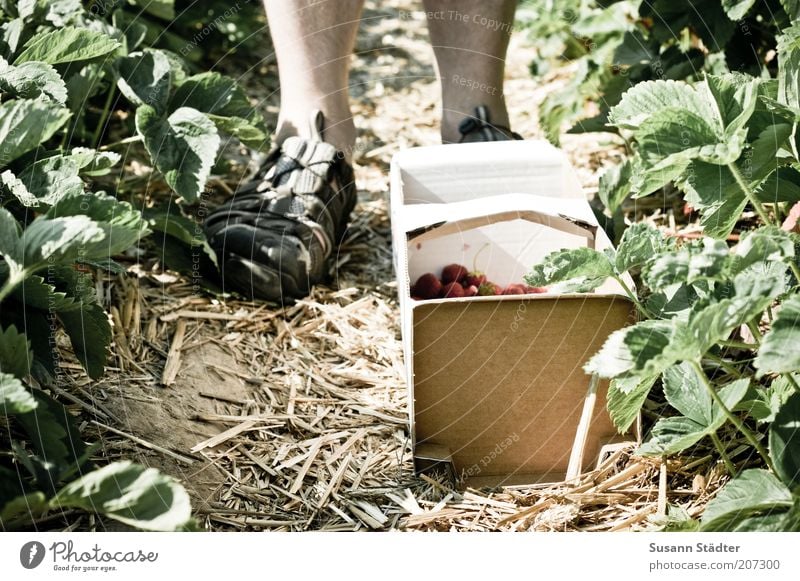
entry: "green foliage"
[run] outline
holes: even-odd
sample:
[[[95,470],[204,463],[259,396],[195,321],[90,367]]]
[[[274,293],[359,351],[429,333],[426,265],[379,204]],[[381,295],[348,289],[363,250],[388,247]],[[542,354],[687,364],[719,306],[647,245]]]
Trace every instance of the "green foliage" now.
[[[574,124],[569,132],[614,131],[607,124],[610,118],[609,111],[627,90],[649,81],[700,81],[706,73],[742,72],[759,77],[775,72],[774,52],[777,34],[796,14],[794,3],[773,0],[736,2],[725,0],[693,0],[617,1],[575,0],[558,4],[559,10],[552,10],[551,4],[542,0],[531,0],[524,4],[520,22],[537,41],[538,55],[532,66],[534,74],[545,74],[553,61],[558,59],[573,62],[576,72],[567,86],[549,95],[542,104],[540,114],[545,132],[550,140],[557,143],[565,123]],[[595,103],[599,109],[592,118],[574,121],[587,113],[587,102]],[[683,108],[684,102],[666,101],[665,106]]]
[[[800,324],[798,234],[781,229],[781,217],[800,199],[799,158],[796,128],[800,113],[800,45],[794,25],[781,33],[777,81],[736,73],[708,74],[694,83],[659,79],[638,84],[624,94],[609,112],[608,121],[632,139],[632,156],[601,179],[600,196],[612,213],[626,196],[645,197],[671,183],[685,192],[687,200],[699,213],[705,236],[698,240],[677,243],[648,225],[634,224],[625,231],[615,252],[602,253],[585,248],[556,251],[532,268],[527,278],[539,285],[571,285],[570,290],[589,292],[612,278],[637,306],[641,320],[610,335],[600,350],[585,365],[586,372],[612,379],[607,404],[612,420],[621,432],[631,427],[654,385],[661,387],[670,411],[655,422],[638,454],[661,456],[681,454],[705,440],[720,452],[732,479],[708,506],[700,524],[701,530],[797,530],[800,522],[800,382]],[[720,435],[736,431],[751,445],[764,467],[738,472],[726,455]],[[732,18],[747,14],[757,3],[720,3]],[[749,208],[755,211],[759,225],[743,230],[743,214]],[[738,228],[740,241],[732,248],[727,237]],[[719,40],[733,33],[718,25]],[[626,281],[637,280],[636,295]],[[722,23],[710,18],[711,27]]]
[[[140,0],[108,4],[62,0],[0,1],[0,307],[0,412],[10,428],[3,433],[0,460],[0,527],[15,528],[48,511],[70,507],[99,512],[133,526],[159,531],[191,528],[189,498],[179,484],[153,470],[120,461],[95,470],[71,412],[47,392],[59,374],[55,335],[64,334],[89,378],[101,378],[112,339],[111,323],[85,265],[124,272],[113,259],[150,234],[148,223],[132,202],[122,200],[120,175],[121,145],[141,141],[145,146],[134,151],[138,161],[155,168],[150,181],[161,181],[183,200],[195,201],[205,187],[225,133],[252,147],[264,147],[266,136],[263,119],[234,81],[214,72],[198,72],[196,25],[206,29],[199,12],[223,9],[231,26],[254,9],[211,3],[188,11],[171,0]],[[188,227],[150,218],[159,232],[181,233]],[[201,238],[192,236],[191,246],[205,250],[208,264],[215,269],[213,254]],[[190,31],[192,40],[182,39],[174,30]],[[215,30],[228,28],[222,18],[214,22]],[[196,20],[182,20],[181,14],[194,11]],[[217,42],[203,31],[203,42]]]

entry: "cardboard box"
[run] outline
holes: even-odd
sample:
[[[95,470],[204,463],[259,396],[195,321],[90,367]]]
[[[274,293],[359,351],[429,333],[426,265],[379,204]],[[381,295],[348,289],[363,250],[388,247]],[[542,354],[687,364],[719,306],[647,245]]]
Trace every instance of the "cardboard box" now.
[[[563,153],[543,141],[519,141],[436,146],[406,150],[394,156],[391,169],[391,209],[394,255],[400,301],[402,333],[409,394],[409,411],[417,471],[437,466],[451,471],[455,478],[471,486],[523,484],[559,481],[593,467],[604,445],[621,441],[606,412],[607,383],[594,381],[582,369],[587,360],[597,352],[611,332],[634,321],[633,306],[613,280],[591,294],[563,294],[552,288],[547,294],[418,301],[411,298],[410,285],[424,272],[439,272],[445,264],[458,263],[484,271],[490,280],[502,285],[520,281],[535,263],[554,250],[586,245],[601,250],[612,245],[598,224]]]

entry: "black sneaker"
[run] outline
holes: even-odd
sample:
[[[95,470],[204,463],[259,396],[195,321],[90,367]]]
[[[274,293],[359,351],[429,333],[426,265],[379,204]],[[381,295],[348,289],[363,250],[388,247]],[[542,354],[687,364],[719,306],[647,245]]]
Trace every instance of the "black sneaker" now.
[[[217,255],[224,291],[234,291],[250,298],[286,303],[307,296],[314,284],[327,280],[333,273],[334,253],[341,241],[357,198],[353,169],[334,146],[321,140],[324,120],[321,112],[315,112],[312,119],[312,138],[290,137],[270,153],[253,180],[239,188],[232,198],[209,215],[205,222],[205,230],[209,243]]]
[[[483,142],[517,140],[523,140],[522,136],[512,131],[507,127],[494,124],[491,123],[488,108],[482,105],[475,108],[475,115],[464,119],[459,125],[459,130],[461,137],[458,143]]]

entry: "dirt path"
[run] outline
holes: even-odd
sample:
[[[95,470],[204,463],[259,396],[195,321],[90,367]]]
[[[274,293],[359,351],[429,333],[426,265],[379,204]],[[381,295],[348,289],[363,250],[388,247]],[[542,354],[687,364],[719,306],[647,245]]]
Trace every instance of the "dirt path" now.
[[[438,88],[420,4],[404,0],[368,3],[357,45],[351,84],[359,135],[357,179],[360,191],[360,206],[340,255],[336,288],[317,288],[308,299],[282,311],[249,302],[221,302],[193,294],[190,282],[169,272],[142,271],[138,278],[122,277],[106,282],[103,290],[112,298],[116,327],[113,367],[100,385],[83,385],[102,414],[100,423],[122,430],[122,434],[91,423],[106,458],[128,457],[174,474],[191,490],[201,525],[213,530],[344,530],[401,528],[493,530],[499,528],[568,528],[577,526],[577,507],[555,512],[543,520],[508,518],[543,497],[540,489],[458,493],[444,483],[417,478],[412,474],[394,275],[392,268],[388,211],[388,165],[393,153],[403,148],[438,143]],[[530,41],[517,34],[509,52],[506,91],[513,127],[528,138],[539,137],[535,105],[561,81],[541,87],[529,76]],[[580,138],[568,138],[565,143],[588,190],[596,184],[597,153]],[[272,122],[277,111],[274,64],[265,71],[252,70],[242,78],[247,87],[261,94]],[[652,470],[637,475],[645,484]],[[106,526],[89,522],[78,527]]]

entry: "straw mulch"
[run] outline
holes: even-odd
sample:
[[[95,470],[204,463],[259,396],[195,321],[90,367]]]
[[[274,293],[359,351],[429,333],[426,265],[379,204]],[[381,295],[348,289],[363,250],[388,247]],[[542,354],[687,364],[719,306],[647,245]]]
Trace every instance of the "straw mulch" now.
[[[95,384],[86,379],[74,360],[65,364],[72,373],[58,394],[84,419],[82,426],[88,441],[98,442],[103,460],[127,458],[158,468],[180,479],[191,493],[199,522],[209,530],[448,530],[481,531],[510,530],[640,530],[665,524],[668,505],[681,505],[689,516],[697,516],[724,478],[708,454],[668,464],[631,456],[631,447],[618,450],[575,485],[536,486],[482,490],[459,490],[443,477],[413,475],[395,285],[391,261],[386,172],[392,153],[402,147],[437,142],[436,102],[438,95],[422,18],[400,18],[397,11],[421,9],[407,0],[380,3],[383,19],[373,2],[368,5],[354,63],[353,91],[362,147],[357,153],[360,206],[341,251],[335,288],[320,286],[306,299],[284,309],[259,303],[223,301],[198,291],[187,277],[163,269],[154,248],[131,258],[127,275],[100,278],[97,288],[111,310],[115,331],[113,351],[106,377]],[[516,130],[536,138],[535,104],[566,79],[555,74],[547,86],[536,85],[527,72],[530,42],[519,36],[511,47],[506,92]],[[619,153],[613,142],[600,148],[591,136],[567,136],[564,144],[589,195],[596,188],[598,171]],[[267,91],[262,105],[274,120],[278,96],[254,72],[241,78],[253,90]],[[102,530],[113,525],[85,515],[70,514],[69,530]],[[220,190],[236,188],[219,178]],[[274,63],[267,70],[274,88]]]

